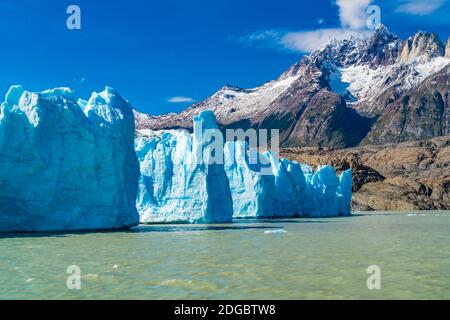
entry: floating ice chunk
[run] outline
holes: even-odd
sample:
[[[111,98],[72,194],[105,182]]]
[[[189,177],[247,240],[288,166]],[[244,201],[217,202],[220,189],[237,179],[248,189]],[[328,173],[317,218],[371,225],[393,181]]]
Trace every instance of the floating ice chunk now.
[[[263,232],[266,234],[281,234],[286,233],[288,232],[283,229],[278,229],[276,230],[268,230]]]

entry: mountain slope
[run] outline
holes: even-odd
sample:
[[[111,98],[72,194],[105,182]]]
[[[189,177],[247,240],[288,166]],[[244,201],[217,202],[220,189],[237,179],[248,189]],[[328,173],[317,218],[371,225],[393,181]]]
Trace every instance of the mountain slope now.
[[[389,104],[386,110],[376,123],[367,137],[363,140],[363,144],[380,144],[392,142],[412,141],[428,139],[438,136],[450,135],[450,108],[449,104],[450,84],[450,64],[426,79],[416,88],[407,93],[395,102]]]
[[[213,110],[222,128],[259,128],[280,130],[280,142],[286,146],[350,147],[360,144],[398,142],[432,137],[448,133],[448,117],[447,96],[449,85],[448,79],[449,51],[449,43],[445,46],[434,33],[419,32],[404,42],[381,25],[374,33],[344,40],[332,40],[326,45],[303,58],[275,80],[253,89],[244,89],[227,85],[209,98],[192,106],[178,114],[168,114],[156,117],[136,113],[137,128],[155,130],[184,128],[191,129],[191,118],[204,110]],[[434,82],[439,82],[439,90],[435,91]]]
[[[210,98],[193,106],[178,114],[170,114],[157,117],[145,116],[137,114],[137,128],[142,129],[151,129],[155,130],[184,128],[191,129],[191,118],[204,110],[213,110],[219,122],[223,128],[247,128],[280,129],[280,142],[289,145],[293,144],[341,147],[347,147],[355,145],[366,135],[369,129],[369,120],[356,113],[353,109],[347,107],[345,101],[341,96],[330,89],[324,72],[311,61],[305,61],[290,75],[283,74],[279,79],[253,89],[244,89],[228,86],[224,87]]]

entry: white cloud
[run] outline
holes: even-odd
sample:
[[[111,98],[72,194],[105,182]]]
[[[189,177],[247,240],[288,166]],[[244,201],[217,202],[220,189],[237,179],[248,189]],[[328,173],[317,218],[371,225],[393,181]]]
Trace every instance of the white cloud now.
[[[344,39],[354,36],[367,34],[371,32],[367,28],[367,22],[370,14],[365,11],[370,5],[379,3],[381,1],[369,0],[332,0],[338,10],[340,21],[340,25],[334,28],[324,28],[312,30],[307,30],[291,31],[280,29],[270,29],[257,31],[239,39],[239,42],[249,46],[271,48],[308,53],[320,47],[328,42],[331,38]],[[440,10],[438,21],[446,20],[445,14],[448,14],[450,6],[450,0],[393,0],[388,4],[384,4],[385,9],[387,7],[392,12],[421,16],[429,15],[430,23],[436,20],[432,14]],[[315,21],[320,25],[324,23],[324,19],[320,18]]]
[[[334,4],[339,8],[340,26],[335,28],[325,28],[313,30],[302,30],[294,32],[290,31],[284,31],[280,29],[273,29],[256,31],[240,39],[239,42],[250,46],[287,49],[291,51],[296,51],[308,53],[318,48],[327,43],[330,39],[335,38],[340,40],[367,33],[369,32],[366,28],[368,16],[366,12],[367,7],[372,3],[372,0],[334,0]],[[317,20],[317,24],[323,24],[325,20],[321,18]]]
[[[325,28],[323,29],[311,30],[292,32],[285,32],[278,30],[265,30],[254,32],[240,39],[239,42],[244,43],[250,46],[259,47],[274,48],[291,51],[306,53],[312,52],[328,42],[330,39],[335,38],[341,40],[367,33],[368,31],[343,28]]]
[[[192,103],[196,101],[193,98],[180,96],[176,96],[168,99],[168,102],[173,103]]]
[[[283,45],[287,48],[291,50],[303,52],[310,52],[322,46],[326,43],[333,38],[339,39],[340,40],[349,38],[352,36],[357,36],[366,33],[360,30],[356,30],[341,28],[331,28],[329,29],[322,29],[310,31],[306,31],[292,32],[286,34],[283,38]]]
[[[405,0],[400,2],[399,6],[395,9],[398,12],[404,13],[412,15],[426,15],[430,14],[434,12],[442,6],[446,2],[443,0]]]
[[[276,39],[279,37],[279,32],[276,30],[262,30],[264,31],[256,32],[255,32],[249,35],[248,40],[248,41],[251,45],[252,42],[257,42]]]
[[[336,0],[336,4],[339,8],[339,14],[342,27],[346,28],[355,29],[361,29],[365,27],[367,19],[367,15],[365,11],[367,7],[371,4],[372,0]]]

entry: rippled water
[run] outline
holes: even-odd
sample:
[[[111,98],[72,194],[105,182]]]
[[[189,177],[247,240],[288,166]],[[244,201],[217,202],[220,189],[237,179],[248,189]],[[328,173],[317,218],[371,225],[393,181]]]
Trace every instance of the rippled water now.
[[[365,215],[348,218],[275,220],[262,222],[240,221],[231,225],[197,226],[178,225],[143,226],[127,232],[57,235],[0,235],[0,299],[67,299],[211,299],[343,299],[350,298],[373,299],[387,298],[450,299],[450,212],[443,212]],[[81,290],[70,290],[66,288],[67,268],[71,265],[78,265],[81,270]],[[367,267],[376,264],[381,268],[381,290],[367,290]]]

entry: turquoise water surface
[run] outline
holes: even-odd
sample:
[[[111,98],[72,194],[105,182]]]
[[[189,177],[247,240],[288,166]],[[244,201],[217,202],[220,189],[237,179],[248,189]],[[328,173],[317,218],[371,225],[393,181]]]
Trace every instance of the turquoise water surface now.
[[[445,211],[366,215],[362,214],[347,218],[270,220],[266,221],[241,220],[229,225],[158,225],[137,227],[130,231],[102,233],[7,235],[0,235],[0,299],[385,299],[450,299],[450,211]],[[367,268],[373,265],[380,266],[381,290],[367,289]],[[72,290],[67,287],[67,267],[77,265],[81,273],[81,290]]]

